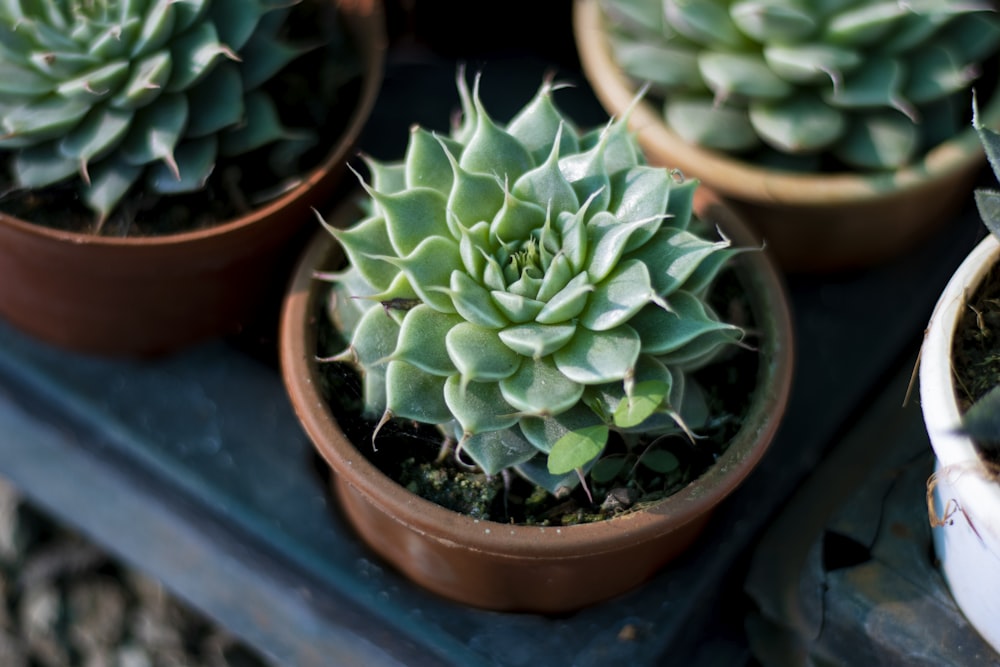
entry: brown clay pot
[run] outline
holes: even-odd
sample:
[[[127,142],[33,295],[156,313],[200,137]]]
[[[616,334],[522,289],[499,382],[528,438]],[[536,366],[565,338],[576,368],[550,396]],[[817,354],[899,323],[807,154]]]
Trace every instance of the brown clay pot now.
[[[716,464],[681,491],[647,509],[600,522],[562,527],[525,526],[478,520],[439,506],[404,489],[374,466],[343,434],[322,393],[317,360],[317,317],[322,315],[322,282],[313,278],[314,271],[336,269],[343,258],[328,233],[321,232],[304,253],[285,299],[280,328],[280,358],[284,380],[295,411],[319,453],[331,467],[334,491],[344,516],[373,551],[417,584],[446,598],[483,609],[561,614],[604,600],[638,586],[696,541],[714,510],[757,465],[778,429],[789,395],[792,373],[793,343],[788,304],[783,282],[766,252],[747,252],[737,257],[738,272],[751,297],[753,312],[762,331],[758,387],[744,425]],[[738,244],[757,245],[747,228],[706,191],[699,193],[696,210],[703,218],[715,222]],[[358,219],[355,207],[345,204],[329,220],[341,227]]]
[[[913,248],[941,226],[952,221],[954,214],[967,204],[976,180],[985,163],[983,150],[971,125],[966,131],[934,148],[919,162],[896,172],[874,175],[845,172],[832,174],[802,173],[765,169],[686,142],[667,127],[658,108],[644,99],[636,105],[629,120],[650,162],[679,169],[688,177],[697,178],[726,199],[727,204],[759,231],[781,267],[789,272],[823,272],[864,267],[887,261]],[[598,0],[574,0],[574,33],[583,71],[608,114],[621,115],[634,101],[640,88],[614,63]],[[994,95],[982,113],[984,121],[993,128],[1000,124],[1000,95]]]
[[[351,0],[338,2],[338,8],[361,50],[363,77],[355,107],[341,136],[323,161],[294,188],[252,213],[204,230],[157,237],[111,238],[59,231],[0,214],[0,317],[41,340],[80,352],[107,355],[160,355],[203,339],[235,332],[250,319],[280,267],[281,255],[292,251],[291,240],[312,217],[310,208],[328,200],[345,171],[346,160],[371,113],[382,82],[386,42],[382,0]]]

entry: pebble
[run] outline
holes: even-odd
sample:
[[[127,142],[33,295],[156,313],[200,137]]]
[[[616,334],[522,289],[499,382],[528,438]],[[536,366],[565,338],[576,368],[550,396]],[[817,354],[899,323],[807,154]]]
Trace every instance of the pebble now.
[[[0,478],[0,601],[0,667],[272,667],[265,659],[168,593],[159,583],[115,561],[93,543],[27,504],[12,485]]]

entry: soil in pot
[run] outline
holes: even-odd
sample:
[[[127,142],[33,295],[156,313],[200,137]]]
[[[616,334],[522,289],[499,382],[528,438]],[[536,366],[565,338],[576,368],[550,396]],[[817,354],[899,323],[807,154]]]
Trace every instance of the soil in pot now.
[[[964,414],[974,402],[994,387],[1000,386],[1000,266],[996,265],[987,273],[984,279],[969,297],[967,306],[957,324],[954,336],[952,353],[957,399],[960,411]],[[1000,477],[1000,449],[976,443],[985,460],[993,465],[999,479]]]
[[[749,346],[733,346],[728,355],[691,375],[706,391],[711,415],[718,415],[698,432],[696,442],[682,435],[660,437],[654,448],[640,459],[628,453],[621,442],[610,441],[605,459],[587,478],[587,482],[565,497],[554,497],[515,474],[491,477],[459,464],[435,427],[394,420],[380,427],[373,443],[377,420],[365,420],[359,412],[362,404],[360,380],[354,371],[342,363],[321,363],[322,393],[345,435],[372,464],[410,491],[437,504],[476,519],[520,525],[561,526],[599,521],[645,507],[677,492],[708,469],[723,452],[743,422],[758,378],[758,356],[752,347],[753,320],[745,295],[732,270],[721,273],[712,293],[712,306],[728,321],[747,328]],[[317,314],[317,356],[325,359],[342,351],[347,344],[323,314]]]
[[[268,145],[236,157],[220,158],[204,188],[196,192],[166,196],[147,192],[135,186],[101,228],[101,235],[115,237],[159,236],[202,229],[244,215],[297,185],[302,175],[319,165],[343,134],[362,94],[363,78],[362,51],[339,15],[334,2],[300,2],[289,15],[285,38],[290,44],[315,46],[292,61],[263,87],[276,103],[283,126],[303,135],[310,132],[309,146],[303,150]],[[79,201],[76,182],[72,180],[33,190],[18,190],[11,173],[10,155],[0,153],[0,213],[55,229],[86,234],[94,232],[94,213]]]

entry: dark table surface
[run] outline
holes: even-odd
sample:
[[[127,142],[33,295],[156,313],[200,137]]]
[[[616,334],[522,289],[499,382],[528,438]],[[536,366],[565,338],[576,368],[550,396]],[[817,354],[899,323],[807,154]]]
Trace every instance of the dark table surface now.
[[[556,618],[472,610],[428,595],[379,563],[354,537],[333,506],[322,467],[293,415],[276,368],[272,322],[238,337],[210,341],[166,358],[140,361],[93,358],[58,350],[31,340],[0,321],[0,472],[35,502],[91,536],[123,559],[150,574],[282,665],[442,664],[459,665],[754,664],[745,624],[756,602],[743,588],[759,540],[815,469],[863,422],[895,419],[902,400],[879,400],[887,392],[899,393],[899,376],[913,366],[920,337],[940,289],[981,233],[971,207],[936,236],[905,256],[863,272],[787,276],[797,338],[795,383],[785,422],[762,464],[718,512],[696,547],[635,592],[574,614]],[[360,147],[378,159],[399,156],[411,122],[444,131],[458,98],[453,85],[459,54],[401,40],[394,45],[378,105]],[[571,59],[512,48],[465,61],[483,72],[483,98],[499,119],[525,103],[551,68],[575,85],[556,99],[580,124],[603,123],[603,113]]]

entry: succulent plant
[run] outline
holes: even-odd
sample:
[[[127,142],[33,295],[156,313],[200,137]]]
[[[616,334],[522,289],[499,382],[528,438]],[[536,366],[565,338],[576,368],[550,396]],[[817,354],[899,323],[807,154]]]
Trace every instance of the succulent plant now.
[[[613,58],[632,79],[649,85],[652,95],[662,100],[665,123],[687,142],[768,164],[815,171],[830,167],[863,170],[893,169],[909,163],[968,124],[968,88],[981,72],[981,64],[1000,48],[1000,22],[991,2],[932,0],[631,0],[599,0],[609,31]]]
[[[291,135],[278,119],[273,101],[260,87],[303,50],[282,41],[279,32],[292,3],[236,0],[11,0],[0,4],[0,150],[12,153],[11,168],[18,187],[34,189],[71,179],[78,180],[81,199],[94,211],[99,226],[141,177],[152,191],[165,194],[197,190],[203,186],[220,155],[236,155]]]
[[[992,388],[986,389],[982,395],[978,396],[963,417],[963,430],[980,445],[995,453],[1000,455],[1000,358],[997,353],[995,332],[989,334],[982,336],[994,351],[986,356],[985,360],[977,371],[987,384],[992,383]],[[986,228],[996,239],[1000,241],[1000,190],[982,187],[975,190],[975,199],[981,219]],[[995,178],[1000,182],[1000,133],[982,124],[974,106],[973,124],[984,148]],[[986,327],[1000,323],[1000,304],[993,300],[985,300],[992,305],[991,313],[979,313],[977,319]]]
[[[372,183],[365,186],[368,216],[346,228],[328,227],[348,258],[347,267],[326,277],[333,282],[329,313],[349,343],[333,360],[354,364],[362,376],[365,413],[383,424],[391,417],[438,425],[459,456],[492,475],[512,469],[556,495],[577,485],[605,448],[612,431],[637,441],[638,434],[688,433],[705,421],[704,402],[689,373],[744,336],[741,327],[722,321],[704,299],[719,272],[738,249],[722,236],[709,237],[692,211],[696,182],[669,170],[646,165],[624,117],[583,133],[554,104],[553,92],[560,87],[547,78],[530,101],[504,126],[490,117],[481,100],[478,75],[471,91],[461,69],[457,82],[463,112],[447,136],[414,126],[402,161],[382,162],[366,157]]]

